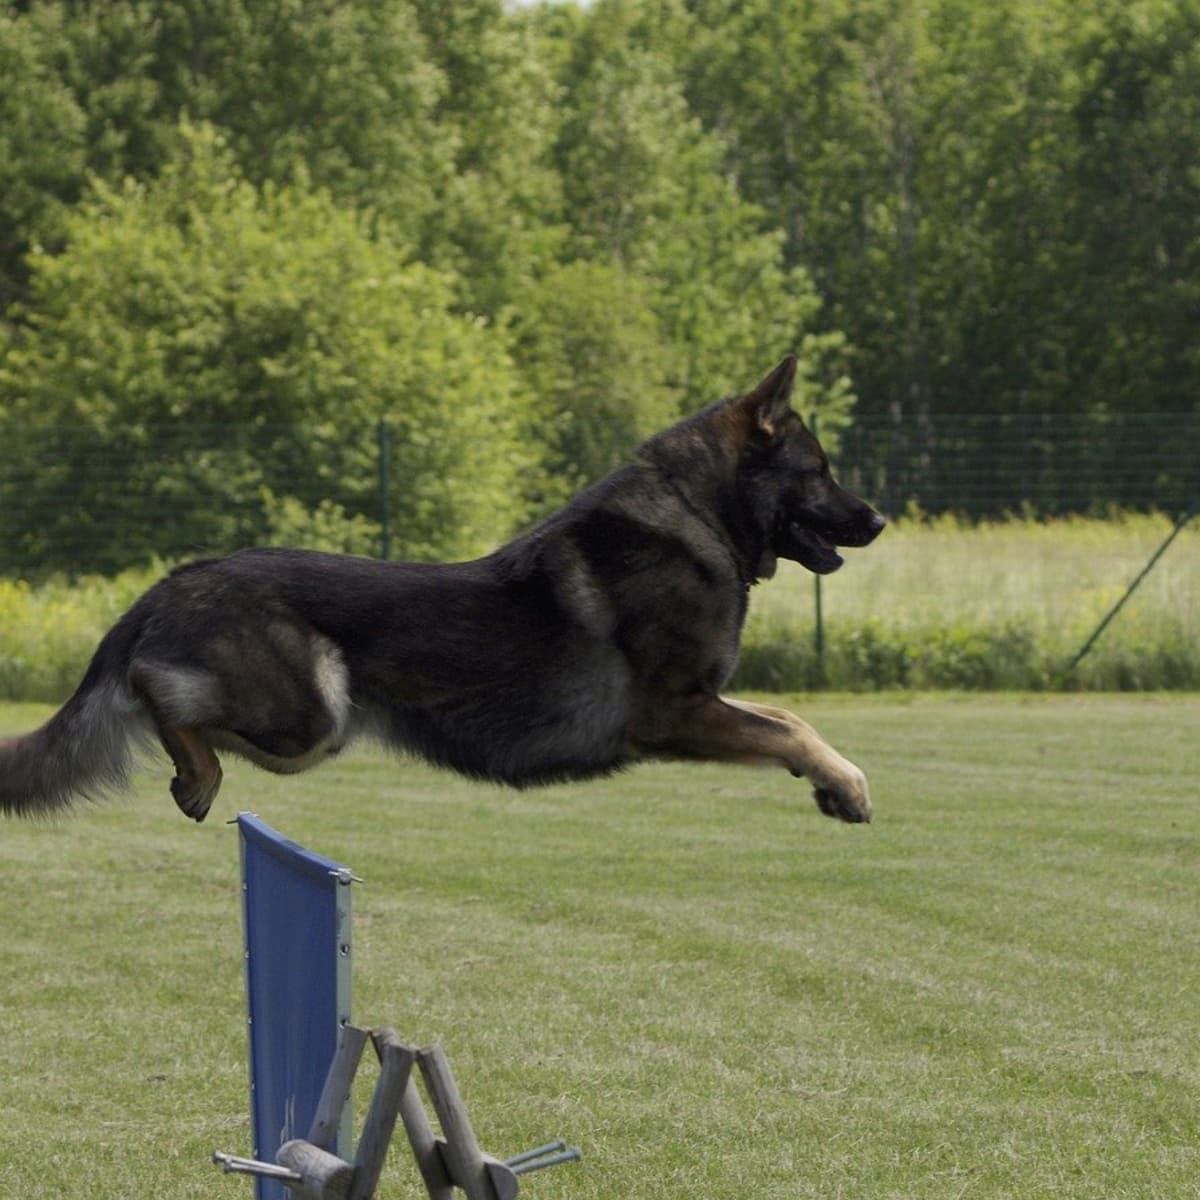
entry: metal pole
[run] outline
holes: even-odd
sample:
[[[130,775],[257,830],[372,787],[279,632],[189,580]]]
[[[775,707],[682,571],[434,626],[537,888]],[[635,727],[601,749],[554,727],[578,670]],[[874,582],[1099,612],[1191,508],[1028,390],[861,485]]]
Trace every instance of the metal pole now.
[[[825,645],[823,611],[822,576],[814,573],[815,628],[814,633],[814,644],[816,659],[816,675],[818,686],[824,686],[826,678],[825,663]],[[810,427],[814,437],[818,437],[818,416],[815,411],[810,414]]]
[[[569,1162],[582,1160],[582,1155],[580,1149],[571,1147],[536,1160],[525,1160],[515,1165],[508,1163],[513,1174],[518,1176]]]
[[[249,1174],[265,1178],[273,1178],[288,1182],[303,1182],[303,1177],[299,1172],[283,1166],[214,1151],[212,1157],[214,1163],[221,1166],[225,1173]]]
[[[547,1156],[567,1149],[566,1143],[561,1139],[557,1139],[551,1142],[512,1156],[505,1160],[505,1166],[516,1167],[527,1162]]]
[[[1058,681],[1061,685],[1087,654],[1133,593],[1154,567],[1178,535],[1200,510],[1200,502],[1193,502],[1192,506],[1181,515],[1170,533],[1154,553],[1143,569],[1133,580],[1122,597],[1116,602],[1081,648],[1062,672]]]
[[[385,561],[390,559],[390,466],[391,448],[390,427],[386,418],[380,418],[377,435],[379,462],[379,493],[381,526],[380,539],[380,557]]]

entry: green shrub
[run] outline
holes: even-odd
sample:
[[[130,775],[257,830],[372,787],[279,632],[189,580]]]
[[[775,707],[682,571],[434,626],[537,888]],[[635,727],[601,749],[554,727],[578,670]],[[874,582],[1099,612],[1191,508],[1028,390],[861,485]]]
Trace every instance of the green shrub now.
[[[149,585],[165,571],[161,563],[148,568],[126,571],[113,578],[88,577],[72,582],[56,577],[34,587],[22,580],[0,580],[0,699],[59,702],[73,691],[104,633]]]
[[[826,629],[824,663],[818,661],[812,622],[752,622],[747,629],[733,687],[769,691],[806,691],[823,687],[851,691],[904,689],[1023,690],[1099,690],[1120,691],[1200,689],[1200,648],[1169,620],[1155,627],[1108,632],[1073,671],[1066,672],[1079,641],[1012,620],[996,625],[931,625],[919,628],[872,619],[859,624],[834,624]]]
[[[263,497],[267,526],[265,542],[271,545],[300,547],[329,552],[368,556],[379,553],[381,542],[381,525],[359,514],[349,514],[341,505],[329,500],[323,500],[311,508],[292,496],[277,497],[267,489]]]
[[[457,280],[411,260],[411,251],[323,194],[295,187],[253,186],[240,175],[221,136],[210,128],[183,126],[174,157],[154,182],[96,187],[67,220],[68,246],[61,254],[31,254],[31,295],[18,332],[0,344],[0,440],[7,466],[0,474],[0,509],[38,514],[0,524],[0,561],[67,570],[85,562],[109,571],[188,547],[226,550],[267,539],[268,520],[246,497],[310,486],[350,516],[378,519],[379,423],[390,428],[390,518],[395,552],[414,558],[460,557],[488,549],[528,517],[521,489],[537,457],[528,447],[531,396],[515,370],[505,329],[457,308]]]
[[[826,629],[823,657],[815,649],[812,576],[789,568],[755,592],[734,687],[765,691],[924,689],[1089,690],[1131,691],[1200,689],[1199,532],[1187,531],[1077,666],[1068,673],[1068,664],[1164,535],[1162,518],[1135,518],[1116,521],[1023,522],[981,528],[899,522],[825,586]],[[0,579],[0,699],[60,700],[73,689],[104,631],[163,570],[162,563],[110,577],[50,578],[37,585]],[[275,542],[359,553],[377,552],[378,525],[329,503],[308,508],[292,498],[263,494],[262,501]]]

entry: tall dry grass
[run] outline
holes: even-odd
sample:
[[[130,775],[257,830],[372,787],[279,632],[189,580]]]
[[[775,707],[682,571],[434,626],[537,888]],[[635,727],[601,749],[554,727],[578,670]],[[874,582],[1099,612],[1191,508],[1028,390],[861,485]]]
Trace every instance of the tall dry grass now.
[[[1200,519],[1183,530],[1081,664],[1065,679],[1062,671],[1172,530],[1172,522],[1163,516],[1127,515],[1109,519],[1015,520],[970,526],[950,519],[896,521],[869,549],[849,552],[843,570],[822,580],[826,654],[823,673],[814,650],[814,577],[793,564],[784,564],[776,580],[755,589],[739,679],[745,686],[874,688],[891,686],[1151,689],[1200,687]]]
[[[997,688],[1021,689],[1082,688],[1121,690],[1200,689],[1200,519],[1183,531],[1079,667],[1065,677],[1063,669],[1172,529],[1162,516],[1131,515],[1102,520],[1077,518],[1048,522],[1017,520],[970,526],[949,519],[897,521],[868,549],[848,552],[844,569],[822,580],[825,633],[824,661],[815,653],[814,577],[793,564],[782,564],[777,578],[755,588],[736,685],[762,689]],[[60,701],[74,688],[104,631],[165,568],[158,565],[108,578],[57,579],[33,586],[22,581],[0,580],[0,695],[2,699]]]

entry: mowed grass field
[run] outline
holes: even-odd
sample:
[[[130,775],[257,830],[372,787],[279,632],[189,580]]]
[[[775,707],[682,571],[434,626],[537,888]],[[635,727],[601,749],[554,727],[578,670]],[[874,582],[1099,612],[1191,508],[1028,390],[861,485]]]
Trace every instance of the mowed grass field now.
[[[249,808],[288,835],[350,865],[366,882],[355,886],[354,1015],[361,1024],[391,1024],[411,1042],[444,1042],[483,1146],[503,1156],[561,1135],[584,1148],[585,1162],[525,1178],[521,1194],[546,1200],[779,1200],[1190,1199],[1200,1181],[1200,808],[1197,803],[1200,697],[925,695],[787,697],[870,774],[878,813],[872,827],[846,827],[818,815],[805,785],[781,771],[648,764],[606,782],[523,793],[499,791],[360,749],[319,771],[283,781],[234,764],[208,824],[196,828],[173,809],[164,762],[137,777],[136,794],[49,823],[0,825],[4,968],[0,984],[0,1196],[17,1198],[249,1198],[251,1185],[209,1164],[212,1149],[249,1153],[236,831],[222,822]],[[424,1195],[403,1141],[391,1155],[380,1197]],[[0,730],[24,729],[47,714],[44,706],[0,706]]]

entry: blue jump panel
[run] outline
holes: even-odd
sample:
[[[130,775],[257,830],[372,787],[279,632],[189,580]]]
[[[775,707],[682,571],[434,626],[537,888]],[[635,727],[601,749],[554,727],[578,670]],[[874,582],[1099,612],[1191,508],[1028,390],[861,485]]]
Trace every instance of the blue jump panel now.
[[[350,1020],[351,875],[348,869],[285,838],[250,813],[238,815],[243,882],[252,1126],[255,1159],[274,1163],[277,1149],[290,1138],[306,1136],[320,1097],[328,1067],[336,1050],[341,1026]],[[257,1178],[256,1200],[290,1200],[292,1193],[278,1180]],[[342,1135],[348,1134],[348,1112],[343,1120]]]

